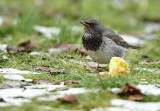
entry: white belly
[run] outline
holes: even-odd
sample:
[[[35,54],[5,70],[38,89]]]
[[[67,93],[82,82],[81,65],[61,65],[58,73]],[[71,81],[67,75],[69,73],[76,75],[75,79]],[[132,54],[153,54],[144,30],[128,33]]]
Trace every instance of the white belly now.
[[[103,41],[99,49],[100,50],[95,51],[87,50],[88,55],[94,60],[92,61],[94,61],[101,64],[107,64],[109,63],[111,58],[114,57],[119,57],[123,58],[125,54],[126,49],[122,47],[117,45],[116,43],[109,39],[105,37],[104,36]]]

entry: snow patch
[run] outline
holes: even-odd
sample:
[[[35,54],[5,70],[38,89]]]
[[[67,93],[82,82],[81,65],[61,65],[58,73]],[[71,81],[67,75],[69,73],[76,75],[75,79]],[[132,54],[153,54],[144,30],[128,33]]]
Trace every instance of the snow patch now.
[[[40,101],[53,101],[59,98],[60,97],[62,97],[67,94],[74,94],[72,95],[76,94],[80,94],[88,92],[96,92],[99,90],[91,90],[84,88],[70,88],[70,89],[62,91],[59,91],[55,92],[55,95],[48,97],[42,97],[36,98]]]
[[[136,37],[132,35],[128,35],[124,34],[126,35],[123,34],[119,36],[123,37],[122,38],[130,44],[144,44],[145,42],[145,41]]]
[[[71,28],[73,32],[78,32],[82,31],[82,27],[78,26],[74,25],[76,26],[72,26]]]
[[[22,103],[27,102],[28,103],[32,101],[28,99],[18,98],[10,98],[4,97],[2,98],[6,103],[6,105],[7,103],[9,107],[9,105],[13,105],[20,106]],[[4,104],[3,102],[4,106],[6,106],[5,103]],[[3,106],[2,103],[1,105]]]
[[[31,89],[36,89],[34,88],[39,89],[46,89],[48,91],[52,91],[58,88],[64,88],[66,86],[62,85],[34,85],[30,86],[26,86],[26,88]]]
[[[88,66],[87,65],[94,67],[97,67],[98,64],[95,62],[88,62],[76,61],[78,60],[71,59],[70,61],[77,64],[82,65]],[[109,65],[105,64],[101,64],[98,66],[103,67],[107,67]]]
[[[4,55],[1,57],[5,60],[6,60],[10,59],[5,55]]]
[[[105,108],[96,108],[89,110],[92,111],[132,111],[127,108],[117,107],[107,107]]]
[[[115,106],[121,106],[123,108],[128,108],[129,110],[130,111],[156,111],[160,110],[160,102],[138,102],[126,100],[117,99],[113,99],[112,101],[111,99],[111,104]]]
[[[122,89],[118,88],[110,88],[107,90],[113,91],[111,92],[116,92]]]
[[[3,75],[3,77],[7,79],[14,80],[22,81],[22,80],[30,82],[34,80],[30,79],[25,79],[23,76],[19,75]]]
[[[160,29],[160,24],[159,24],[156,22],[146,22],[144,25],[145,29],[144,27],[144,31],[147,33],[151,33],[155,31],[159,31]]]
[[[146,85],[139,84],[139,85],[136,86],[141,90],[142,94],[143,93],[148,95],[149,94],[158,96],[156,95],[160,95],[160,87],[159,89],[160,85],[157,86],[155,85],[150,84]]]
[[[60,28],[54,27],[48,27],[36,25],[34,26],[34,30],[35,30],[43,34],[48,38],[52,38],[53,35],[58,35],[60,32]]]
[[[45,56],[49,56],[49,54],[48,53],[36,52],[32,52],[28,54],[33,55]]]
[[[145,71],[157,73],[160,73],[160,71],[158,71],[151,69],[144,68],[138,67],[140,68],[135,68],[135,70]]]
[[[6,44],[0,44],[0,50],[6,53],[8,51],[6,49],[8,45]]]
[[[148,62],[150,63],[146,62],[142,62],[138,63],[141,65],[148,64],[159,64],[160,62],[160,60],[156,60],[158,61]]]
[[[42,95],[43,94],[47,93],[46,90],[47,89],[31,89],[17,88],[10,88],[6,89],[1,89],[0,92],[0,97],[4,98],[3,97],[9,98],[22,97],[27,98],[31,98]]]
[[[0,73],[15,74],[40,74],[36,72],[26,71],[22,71],[17,69],[9,68],[1,68],[0,71]]]
[[[1,15],[0,18],[0,27],[3,23],[3,19]]]

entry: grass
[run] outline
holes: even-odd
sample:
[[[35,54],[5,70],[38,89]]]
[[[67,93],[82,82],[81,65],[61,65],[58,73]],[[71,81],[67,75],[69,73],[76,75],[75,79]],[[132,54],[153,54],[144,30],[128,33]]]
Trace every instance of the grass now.
[[[83,35],[83,31],[79,32],[72,32],[70,27],[74,25],[81,26],[78,21],[90,18],[96,18],[100,20],[104,25],[108,26],[121,33],[143,33],[143,25],[144,19],[152,20],[160,18],[160,14],[158,14],[160,0],[143,0],[139,2],[134,2],[134,0],[125,1],[123,8],[115,7],[111,4],[113,0],[102,0],[101,2],[94,0],[92,2],[88,0],[83,1],[77,0],[53,0],[55,1],[46,0],[41,4],[36,3],[34,0],[17,0],[15,3],[11,0],[0,0],[0,14],[7,17],[9,19],[14,19],[18,20],[17,26],[7,22],[0,27],[0,43],[12,45],[17,45],[28,40],[34,41],[39,48],[35,51],[46,52],[50,48],[59,43],[67,42],[68,43],[76,43],[81,44],[81,36]],[[9,67],[16,68],[22,70],[28,70],[38,72],[41,74],[39,75],[24,75],[24,77],[34,79],[38,81],[43,78],[48,78],[54,81],[69,80],[77,80],[81,81],[81,84],[74,85],[71,87],[77,87],[96,88],[101,89],[96,73],[91,73],[83,66],[73,63],[69,61],[69,57],[73,57],[74,59],[79,60],[86,61],[85,58],[74,52],[68,51],[60,54],[54,55],[50,57],[46,56],[35,56],[27,54],[9,54],[0,52],[0,58],[4,55],[8,56],[11,59],[7,60],[0,59],[0,67]],[[141,50],[129,50],[126,54],[125,59],[130,61],[130,66],[131,72],[129,75],[125,75],[113,77],[107,77],[101,78],[106,88],[112,88],[116,87],[121,88],[124,83],[128,82],[135,85],[139,83],[143,77],[147,82],[152,83],[154,79],[156,81],[153,83],[160,83],[160,74],[155,72],[139,71],[134,69],[137,67],[142,67],[151,69],[155,70],[159,70],[160,64],[144,65],[140,65],[136,64],[136,61],[145,61],[145,59],[141,58],[140,59],[140,55],[147,55],[154,60],[160,59],[159,57],[160,53],[159,44],[160,46],[160,31],[154,34],[158,37],[154,40],[150,40],[143,45]],[[35,99],[34,98],[32,104],[25,104],[19,107],[7,107],[3,108],[3,111],[10,111],[8,110],[17,111],[17,110],[24,111],[38,111],[49,111],[42,106],[51,106],[54,110],[67,109],[73,109],[88,110],[92,108],[99,107],[103,107],[110,106],[110,100],[116,98],[121,98],[112,93],[109,91],[100,91],[96,93],[89,93],[77,95],[75,96],[80,100],[80,105],[74,104],[61,103],[60,101],[48,102],[40,102]],[[61,28],[61,33],[51,39],[47,39],[45,36],[38,33],[33,29],[33,25],[41,25],[46,26],[57,27]],[[30,61],[30,64],[37,65],[46,65],[51,67],[60,68],[66,68],[66,74],[50,75],[46,71],[37,70],[26,62]],[[157,102],[160,100],[160,96],[149,95],[146,99],[141,101],[153,101]],[[4,81],[4,78],[0,77],[0,81]],[[37,36],[37,39],[32,37]],[[6,39],[10,37],[12,39]],[[4,11],[5,8],[7,12]]]

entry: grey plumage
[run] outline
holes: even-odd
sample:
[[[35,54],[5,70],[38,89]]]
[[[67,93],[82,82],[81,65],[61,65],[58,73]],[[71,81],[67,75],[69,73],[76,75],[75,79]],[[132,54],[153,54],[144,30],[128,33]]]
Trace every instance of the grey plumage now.
[[[103,64],[109,63],[110,59],[113,57],[119,57],[123,58],[125,54],[125,51],[130,48],[134,49],[138,49],[141,47],[134,46],[129,44],[121,37],[109,28],[108,27],[104,27],[98,20],[94,19],[89,19],[85,21],[81,21],[80,23],[84,25],[84,28],[85,32],[82,38],[82,42],[84,47],[89,55],[94,61],[98,63]]]

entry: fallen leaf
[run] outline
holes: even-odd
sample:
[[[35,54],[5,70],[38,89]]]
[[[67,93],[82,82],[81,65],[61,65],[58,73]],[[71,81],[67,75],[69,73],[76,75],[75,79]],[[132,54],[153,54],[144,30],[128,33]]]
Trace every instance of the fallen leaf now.
[[[135,100],[133,101],[137,100],[141,100],[146,97],[146,95],[141,93],[140,89],[138,89],[138,88],[134,86],[129,84],[130,83],[125,83],[121,91],[117,93],[118,95],[124,97],[128,97],[129,100]]]
[[[20,54],[25,53],[30,53],[31,51],[32,50],[37,48],[33,42],[29,41],[22,43],[17,46],[8,46],[7,48],[7,52],[10,53],[16,53]]]
[[[58,98],[58,100],[60,100],[64,102],[77,103],[78,103],[78,99],[73,95],[71,94],[69,95],[65,95],[62,97]]]
[[[36,84],[45,85],[56,85],[60,84],[52,81],[53,80],[47,79],[41,79],[43,80],[38,80],[40,81],[36,82]]]
[[[160,22],[160,18],[151,18],[145,17],[144,16],[143,21],[152,22],[158,22],[156,23]]]
[[[0,102],[5,102],[3,98],[1,96],[0,98]]]
[[[36,47],[34,42],[33,44],[33,42],[29,40],[29,41],[19,44],[18,47],[24,47],[26,49],[36,49],[38,47]]]
[[[64,68],[56,69],[48,66],[40,65],[31,65],[34,67],[38,70],[43,70],[50,73],[51,74],[65,74],[65,71],[64,73],[65,69]]]
[[[139,56],[141,59],[145,59],[147,63],[148,62],[151,62],[152,60],[152,58],[146,55],[141,55]]]
[[[83,47],[75,49],[75,53],[76,52],[83,56],[87,56],[88,55],[85,49],[83,48],[85,47]]]

